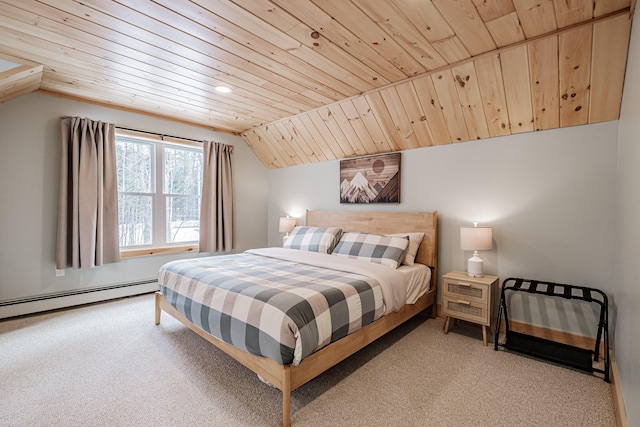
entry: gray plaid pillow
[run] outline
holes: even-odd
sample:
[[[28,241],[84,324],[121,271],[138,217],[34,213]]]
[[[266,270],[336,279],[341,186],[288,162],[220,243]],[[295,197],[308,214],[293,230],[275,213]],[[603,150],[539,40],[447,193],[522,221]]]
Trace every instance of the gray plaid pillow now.
[[[283,244],[284,248],[296,249],[330,254],[332,250],[340,238],[342,232],[341,228],[333,227],[324,228],[318,227],[299,226],[294,228],[290,235]]]
[[[355,259],[368,261],[385,265],[395,269],[399,266],[403,258],[409,243],[408,236],[399,237],[357,232],[349,232],[343,234],[333,251],[333,255],[344,256]]]

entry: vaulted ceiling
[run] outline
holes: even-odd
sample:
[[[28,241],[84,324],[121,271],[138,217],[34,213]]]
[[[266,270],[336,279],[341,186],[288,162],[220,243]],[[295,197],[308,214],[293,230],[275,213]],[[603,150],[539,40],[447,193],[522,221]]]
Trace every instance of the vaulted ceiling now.
[[[370,154],[374,154],[618,119],[630,31],[636,0],[133,0],[0,0],[0,103],[35,90],[157,116],[241,135],[268,169]],[[231,88],[230,94],[217,92],[218,85]]]

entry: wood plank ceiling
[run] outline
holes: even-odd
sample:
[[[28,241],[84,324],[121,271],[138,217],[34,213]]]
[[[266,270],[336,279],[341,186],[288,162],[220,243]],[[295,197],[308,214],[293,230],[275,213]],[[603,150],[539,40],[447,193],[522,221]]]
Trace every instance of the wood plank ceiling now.
[[[0,72],[0,102],[34,90],[144,113],[241,135],[268,169],[521,133],[618,119],[635,0],[116,0],[0,0],[0,58],[22,64],[22,68]],[[224,95],[214,89],[223,84],[233,92]]]

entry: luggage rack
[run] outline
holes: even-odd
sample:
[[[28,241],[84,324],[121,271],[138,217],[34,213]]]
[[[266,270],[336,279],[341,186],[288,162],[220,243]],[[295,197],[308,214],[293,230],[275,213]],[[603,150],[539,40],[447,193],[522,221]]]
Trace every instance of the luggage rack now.
[[[606,294],[599,289],[517,278],[509,278],[504,281],[502,287],[494,343],[494,351],[499,347],[562,364],[591,373],[597,372],[604,374],[604,381],[610,382],[609,371],[608,314],[608,299]],[[598,329],[595,346],[593,351],[513,331],[509,327],[509,321],[505,295],[507,291],[524,292],[568,299],[575,299],[598,304],[600,308]],[[593,362],[598,362],[601,339],[604,335],[604,369],[594,367]],[[499,343],[499,338],[501,319],[504,313],[506,334],[504,343]]]

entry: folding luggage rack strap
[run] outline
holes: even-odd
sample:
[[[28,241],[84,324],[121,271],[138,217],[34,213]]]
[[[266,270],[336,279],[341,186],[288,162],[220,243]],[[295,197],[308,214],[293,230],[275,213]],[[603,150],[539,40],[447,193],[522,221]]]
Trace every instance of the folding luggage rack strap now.
[[[517,278],[509,278],[503,281],[495,335],[494,346],[495,351],[500,347],[563,364],[592,373],[596,372],[604,374],[604,380],[610,383],[609,372],[608,312],[608,299],[606,294],[599,289]],[[567,299],[573,299],[598,304],[600,308],[599,322],[595,346],[593,351],[516,332],[510,330],[508,313],[505,296],[508,291],[523,292]],[[604,337],[604,368],[600,369],[593,366],[593,362],[598,362],[600,345],[602,337]],[[505,343],[499,343],[499,337],[501,322],[503,314],[505,323]]]

